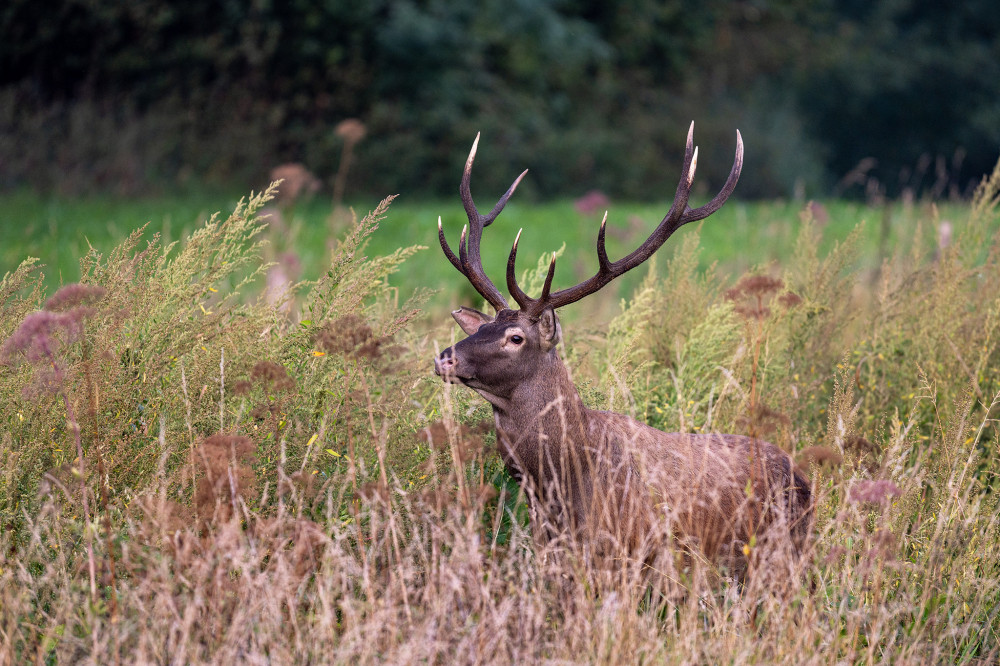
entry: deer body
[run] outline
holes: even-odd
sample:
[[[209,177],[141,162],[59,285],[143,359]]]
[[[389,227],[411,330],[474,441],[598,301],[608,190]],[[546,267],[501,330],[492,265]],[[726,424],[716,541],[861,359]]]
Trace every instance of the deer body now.
[[[523,313],[503,309],[495,319],[464,307],[454,315],[469,337],[443,352],[435,361],[435,371],[448,381],[464,384],[480,393],[494,408],[498,452],[508,470],[527,491],[536,531],[543,541],[564,534],[594,557],[646,553],[657,546],[646,537],[658,535],[650,520],[667,521],[673,535],[711,559],[736,556],[752,535],[765,532],[776,519],[786,521],[794,545],[800,548],[807,531],[809,484],[794,472],[788,455],[772,444],[737,435],[665,433],[619,413],[587,409],[557,353],[558,325],[553,312],[532,323]]]
[[[610,262],[604,249],[604,223],[598,235],[599,273],[574,287],[551,294],[554,258],[539,299],[531,299],[517,286],[514,269],[517,239],[508,260],[507,287],[521,308],[514,311],[482,270],[479,247],[483,229],[495,219],[520,181],[522,174],[487,216],[480,215],[472,200],[468,182],[476,144],[467,162],[460,192],[471,222],[468,235],[463,231],[458,257],[450,249],[439,224],[439,239],[446,255],[497,311],[495,318],[464,306],[452,314],[468,336],[435,358],[435,372],[447,381],[474,389],[493,405],[498,451],[508,470],[527,491],[535,535],[542,540],[567,538],[588,557],[653,556],[665,531],[711,559],[728,554],[738,556],[754,536],[777,533],[787,536],[797,551],[808,533],[811,510],[808,483],[795,472],[787,453],[769,443],[737,435],[665,433],[617,413],[587,409],[556,349],[562,333],[554,310],[596,291],[617,276],[645,261],[681,224],[706,217],[720,207],[734,187],[742,164],[742,141],[738,141],[737,158],[724,190],[706,206],[692,210],[686,204],[696,160],[689,131],[684,171],[673,207],[652,235],[638,250],[616,262]]]

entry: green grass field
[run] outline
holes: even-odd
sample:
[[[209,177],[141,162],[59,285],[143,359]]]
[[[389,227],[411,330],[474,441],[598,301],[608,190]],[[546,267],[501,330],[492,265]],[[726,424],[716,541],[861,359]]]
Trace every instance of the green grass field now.
[[[92,247],[105,254],[136,229],[145,226],[145,239],[159,233],[164,245],[185,238],[214,213],[231,211],[240,197],[206,194],[127,200],[98,196],[83,198],[45,197],[29,191],[0,194],[0,228],[4,228],[4,242],[0,252],[0,273],[11,271],[27,256],[40,258],[49,290],[79,279],[79,260]],[[566,245],[556,284],[583,279],[596,268],[595,244],[602,211],[586,215],[577,212],[569,200],[536,205],[519,203],[515,198],[485,235],[483,249],[486,271],[502,282],[509,250],[518,229],[524,228],[518,259],[522,271],[534,265],[540,255]],[[716,264],[722,273],[734,279],[752,267],[779,267],[793,252],[806,205],[794,202],[745,203],[734,200],[702,226],[699,267]],[[453,201],[413,202],[399,196],[391,207],[392,213],[372,236],[366,251],[373,256],[385,256],[400,247],[423,246],[429,248],[406,261],[390,281],[403,291],[423,286],[444,292],[432,301],[437,308],[446,307],[460,290],[468,299],[474,295],[442,255],[437,242],[436,221],[440,215],[449,241],[455,248],[466,218],[457,195]],[[922,234],[921,244],[928,253],[934,250],[938,219],[948,219],[958,231],[968,213],[962,205],[946,204],[933,212],[931,205],[870,207],[857,202],[831,201],[820,204],[821,249],[825,252],[861,225],[856,270],[870,270],[901,247],[911,247],[916,234]],[[301,262],[301,279],[317,280],[328,267],[330,246],[348,225],[345,219],[330,224],[331,208],[326,199],[313,198],[290,209],[282,232],[267,235],[271,258],[291,250]],[[608,249],[612,258],[633,250],[655,226],[670,205],[667,200],[656,204],[610,203]],[[640,281],[642,270],[615,283],[614,293],[617,298],[629,296]],[[353,211],[361,218],[379,203],[375,200],[353,202]],[[689,230],[685,228],[660,252],[661,263]],[[480,194],[482,209],[492,206],[486,194]]]
[[[478,299],[435,246],[439,213],[454,244],[464,219],[459,203],[355,202],[360,222],[328,224],[329,208],[316,199],[284,213],[283,229],[255,218],[265,201],[203,196],[126,201],[49,199],[22,192],[1,196],[0,377],[0,663],[939,663],[990,664],[1000,653],[1000,170],[969,204],[866,207],[846,202],[729,204],[697,230],[681,229],[658,254],[655,273],[639,268],[612,292],[565,308],[565,360],[587,405],[623,412],[664,431],[762,434],[790,454],[812,483],[815,517],[810,548],[801,560],[751,539],[749,577],[740,585],[715,563],[678,549],[664,520],[654,567],[627,557],[611,573],[532,537],[523,497],[497,457],[487,404],[471,391],[445,384],[431,372],[431,357],[457,336],[446,310]],[[569,201],[535,206],[514,202],[487,232],[486,268],[498,284],[515,230],[525,228],[519,258],[527,283],[539,285],[538,256],[566,244],[556,286],[592,272],[598,217],[581,217]],[[608,253],[619,256],[642,241],[666,205],[611,205]],[[272,262],[292,253],[305,283],[277,302],[260,297]],[[22,262],[29,255],[46,264],[45,276]],[[781,280],[739,281],[749,271]]]

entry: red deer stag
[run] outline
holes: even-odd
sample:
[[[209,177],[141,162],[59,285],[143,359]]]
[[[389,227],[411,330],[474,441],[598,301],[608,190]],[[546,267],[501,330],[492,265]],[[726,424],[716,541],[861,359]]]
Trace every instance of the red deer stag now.
[[[654,535],[670,533],[688,548],[700,550],[707,558],[732,562],[738,570],[745,571],[747,546],[767,535],[781,534],[797,553],[808,534],[811,513],[809,483],[795,472],[788,454],[770,443],[739,435],[665,433],[617,413],[587,409],[556,351],[561,332],[555,310],[596,292],[617,277],[645,262],[681,225],[708,217],[722,206],[733,191],[742,168],[743,146],[739,131],[734,165],[722,190],[706,205],[693,209],[687,206],[697,160],[691,123],[681,175],[672,207],[649,238],[637,249],[618,261],[610,262],[605,247],[606,214],[597,236],[597,273],[574,287],[551,292],[555,258],[550,264],[540,297],[531,299],[518,285],[514,274],[519,231],[507,262],[507,287],[520,309],[512,309],[484,271],[479,250],[483,232],[496,218],[524,176],[523,172],[486,216],[476,209],[470,190],[470,176],[479,138],[473,144],[459,189],[470,222],[460,238],[458,256],[450,249],[439,221],[439,241],[446,256],[496,312],[495,318],[465,306],[451,313],[468,336],[435,358],[435,372],[446,381],[470,387],[493,405],[499,452],[508,470],[525,489],[531,511],[533,532],[543,543],[564,534],[587,558],[628,556],[648,559],[659,550]]]

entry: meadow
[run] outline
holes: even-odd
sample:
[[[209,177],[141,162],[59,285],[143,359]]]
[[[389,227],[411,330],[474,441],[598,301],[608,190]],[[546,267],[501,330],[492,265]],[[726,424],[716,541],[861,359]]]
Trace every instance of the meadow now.
[[[163,246],[186,238],[214,214],[231,210],[246,193],[190,192],[185,194],[124,198],[112,195],[57,196],[22,190],[0,194],[0,224],[6,241],[0,249],[0,272],[12,272],[26,257],[38,257],[48,291],[80,279],[79,260],[93,248],[108,253],[140,227],[145,241],[157,234]],[[651,231],[669,207],[669,200],[643,203],[610,201],[581,213],[569,199],[539,204],[525,203],[514,197],[484,244],[484,265],[489,274],[503,276],[510,246],[518,229],[523,228],[521,261],[525,262],[567,244],[561,268],[580,280],[593,269],[596,234],[605,208],[609,213],[608,249],[612,256],[629,252]],[[401,247],[427,247],[399,266],[390,283],[404,290],[433,289],[442,294],[431,302],[442,309],[452,309],[459,291],[467,301],[476,294],[441,256],[435,228],[439,215],[448,237],[456,242],[466,218],[457,195],[446,201],[409,201],[405,196],[393,201],[393,212],[369,238],[366,253],[385,257]],[[820,233],[820,251],[826,252],[860,226],[854,270],[871,272],[896,248],[922,243],[923,250],[932,251],[937,242],[932,219],[946,219],[957,225],[965,221],[965,205],[945,202],[933,216],[929,204],[872,206],[858,201],[835,200],[812,205]],[[805,203],[780,200],[754,203],[730,202],[701,231],[700,271],[715,265],[731,279],[750,269],[786,260],[794,251]],[[261,214],[265,225],[277,214],[281,219],[280,228],[267,234],[266,261],[275,261],[283,254],[294,254],[301,280],[317,280],[329,267],[330,249],[349,229],[352,212],[363,217],[378,201],[357,201],[333,214],[328,198],[316,196],[285,205],[270,205]],[[632,273],[614,283],[612,303],[631,296],[643,277]]]
[[[130,200],[45,198],[24,191],[1,196],[0,301],[0,663],[411,663],[995,663],[1000,655],[1000,429],[1000,167],[968,203],[730,203],[702,225],[681,229],[653,261],[604,295],[566,308],[564,356],[588,405],[623,411],[666,431],[759,433],[792,454],[812,481],[816,520],[812,545],[781,586],[753,573],[739,586],[711,563],[693,560],[654,583],[635,566],[625,566],[612,586],[594,586],[574,562],[551,556],[533,541],[520,492],[495,455],[489,408],[475,393],[443,384],[431,371],[431,357],[460,335],[446,311],[480,301],[435,246],[437,216],[455,241],[465,217],[457,198],[447,202],[355,202],[356,218],[318,198],[278,206],[259,193],[237,201],[204,195]],[[579,212],[570,201],[539,205],[514,201],[484,236],[485,270],[501,282],[509,244],[522,226],[521,281],[539,290],[546,252],[562,250],[558,282],[591,273],[601,211]],[[638,245],[663,214],[665,204],[610,203],[608,253],[617,257]]]

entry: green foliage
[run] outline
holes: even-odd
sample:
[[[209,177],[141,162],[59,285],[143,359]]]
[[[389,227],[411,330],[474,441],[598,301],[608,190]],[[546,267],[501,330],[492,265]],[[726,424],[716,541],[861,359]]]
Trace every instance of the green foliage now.
[[[838,10],[829,12],[816,34],[817,42],[812,46],[816,67],[804,72],[796,89],[806,126],[828,146],[830,172],[847,175],[863,158],[876,157],[866,176],[892,195],[924,188],[939,196],[954,189],[968,195],[971,183],[956,175],[988,173],[997,156],[972,148],[977,145],[997,146],[998,110],[995,103],[1000,79],[1000,8],[988,0],[969,2],[958,12],[934,3],[905,0],[883,3],[838,3]],[[897,133],[893,128],[903,108],[920,109],[905,132]]]
[[[75,192],[109,189],[128,194],[204,181],[228,185],[264,180],[270,167],[299,160],[327,178],[336,173],[344,139],[332,129],[345,118],[359,118],[369,130],[350,171],[350,192],[418,192],[425,196],[451,194],[463,149],[480,129],[497,149],[482,152],[477,179],[492,189],[503,188],[507,173],[530,165],[534,176],[522,186],[526,194],[577,196],[594,187],[613,195],[650,199],[663,181],[663,156],[680,154],[686,124],[697,119],[702,155],[699,176],[709,187],[723,182],[731,161],[734,128],[742,128],[749,149],[740,192],[751,197],[823,194],[868,157],[877,161],[840,184],[841,192],[879,194],[930,191],[934,196],[959,195],[996,160],[1000,13],[990,0],[967,1],[960,10],[909,0],[872,5],[794,0],[754,3],[623,0],[602,3],[560,0],[459,2],[399,0],[177,4],[156,0],[39,3],[9,0],[0,13],[0,138],[6,158],[0,166],[0,187],[29,186]]]
[[[291,285],[286,299],[306,290],[300,306],[312,318],[292,327],[269,301],[239,295],[269,269],[261,260],[263,226],[255,215],[271,194],[266,192],[239,203],[229,218],[212,217],[180,245],[161,246],[157,233],[141,247],[139,229],[106,257],[93,250],[80,261],[84,283],[104,290],[87,321],[83,345],[65,346],[55,360],[66,372],[59,386],[45,386],[45,370],[6,356],[7,368],[0,377],[8,404],[5,448],[11,460],[4,473],[17,483],[4,484],[0,498],[0,513],[5,524],[21,526],[25,510],[32,513],[43,472],[78,466],[65,416],[50,395],[54,387],[80,407],[86,449],[113,462],[106,476],[113,500],[139,492],[151,482],[161,456],[167,456],[167,475],[189,458],[199,440],[214,432],[247,432],[260,442],[257,455],[266,468],[278,458],[278,450],[305,466],[304,438],[320,429],[329,413],[356,426],[380,403],[376,398],[362,408],[346,397],[376,365],[424,299],[420,294],[399,309],[384,279],[417,248],[402,249],[386,257],[369,260],[362,254],[366,240],[376,228],[391,199],[384,201],[335,248],[329,273],[316,283]],[[3,329],[9,337],[29,309],[39,306],[39,275],[32,275],[30,261],[3,281],[4,307]],[[310,399],[294,409],[287,399],[277,401],[253,375],[259,363],[276,361],[288,369]],[[341,334],[354,343],[327,355],[316,347],[319,332],[349,322]],[[251,396],[234,396],[226,382],[257,384],[262,391]],[[263,415],[246,417],[255,407],[280,406],[272,431]],[[313,453],[322,447],[340,449],[343,442],[335,436],[313,442]],[[397,372],[383,372],[384,377],[406,376],[406,360],[395,351]],[[379,381],[379,397],[394,383]]]

